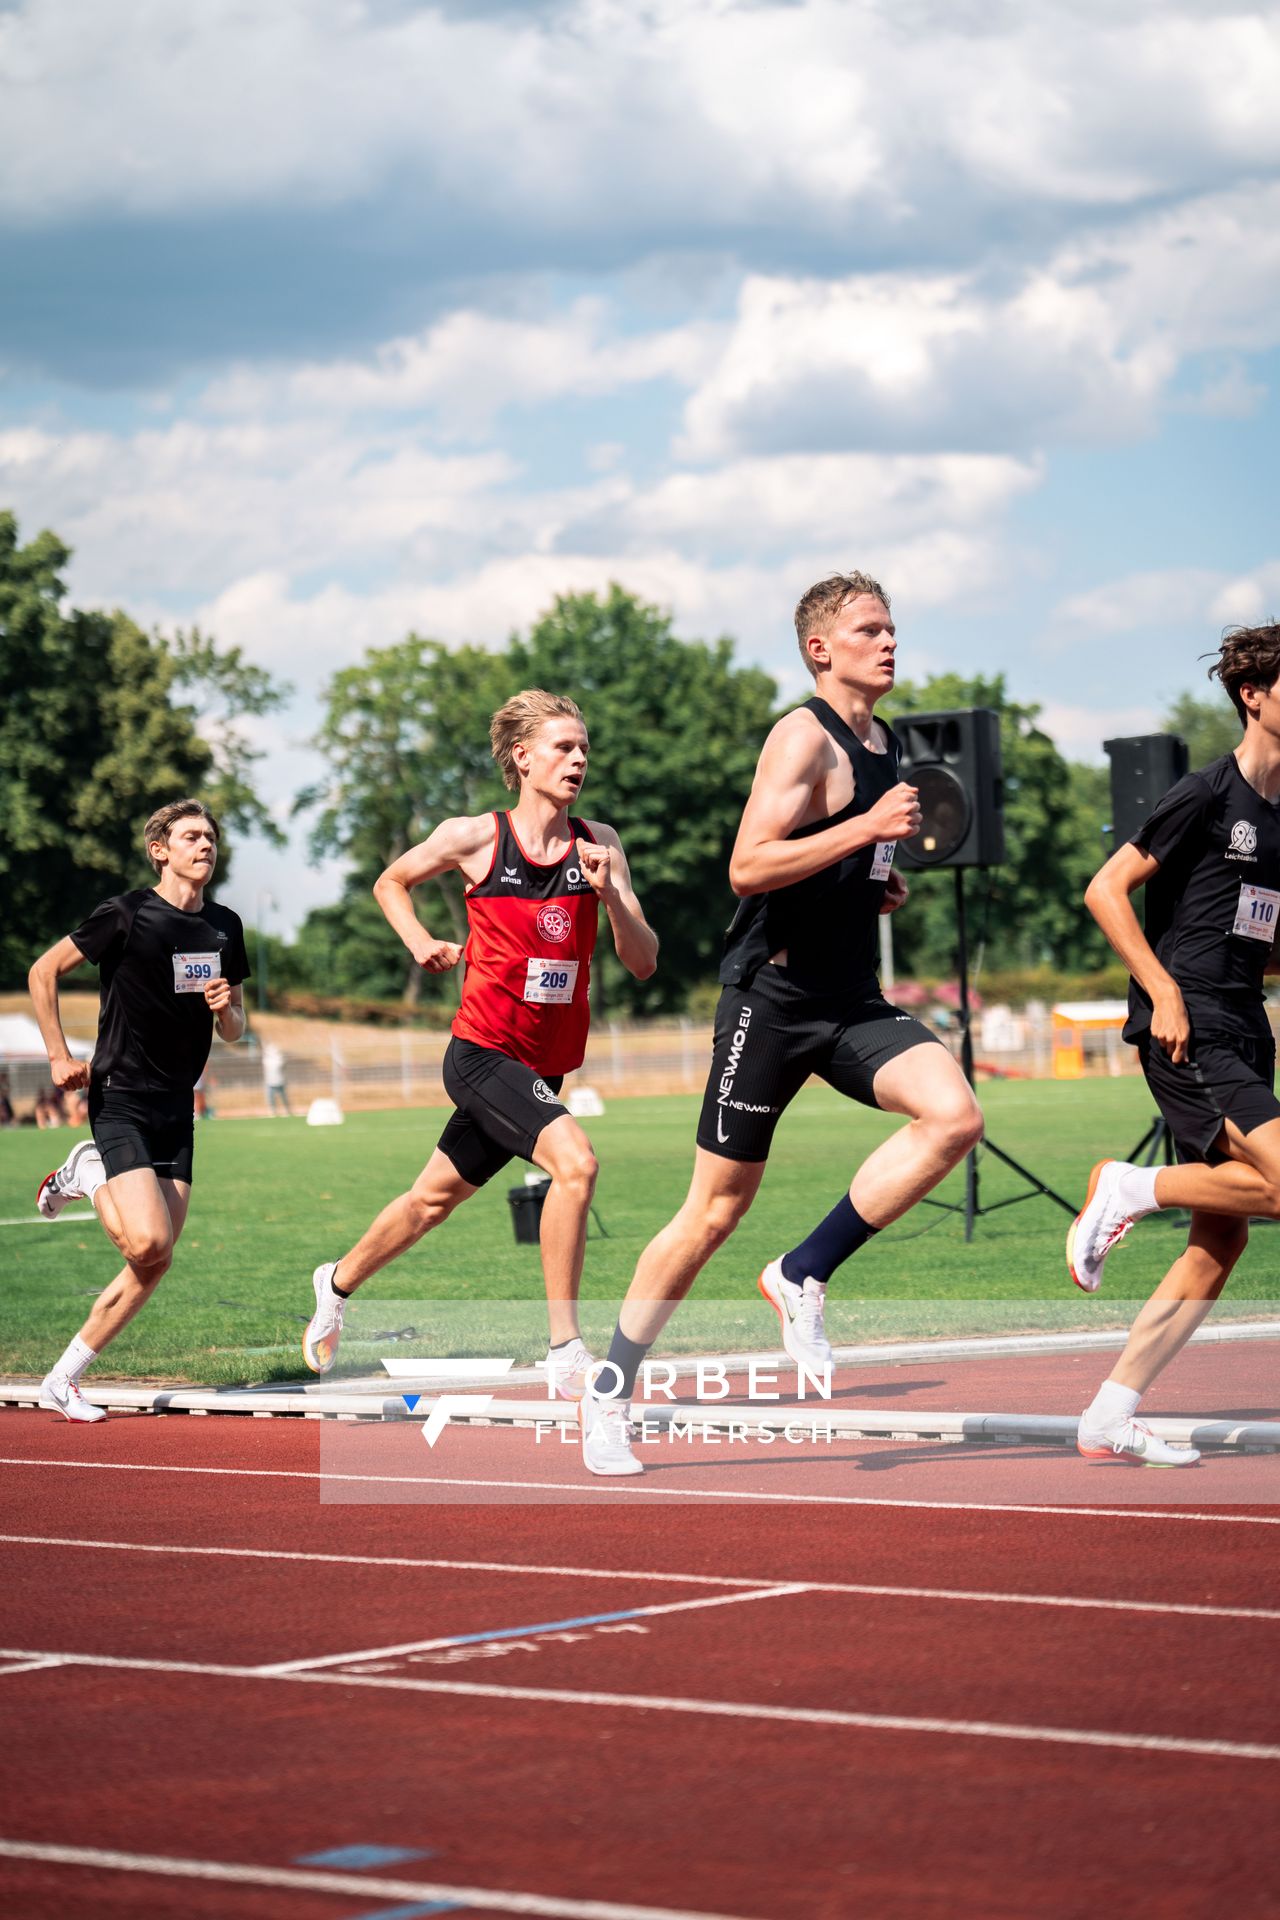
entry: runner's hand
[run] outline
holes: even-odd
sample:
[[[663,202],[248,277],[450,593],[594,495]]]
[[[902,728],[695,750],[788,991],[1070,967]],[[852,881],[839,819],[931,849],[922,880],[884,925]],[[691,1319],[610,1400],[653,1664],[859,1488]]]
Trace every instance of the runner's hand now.
[[[74,1059],[65,1055],[50,1060],[50,1076],[55,1087],[62,1092],[88,1087],[90,1079],[90,1067],[88,1062]]]
[[[461,944],[437,940],[429,940],[422,951],[413,954],[417,963],[424,971],[431,973],[442,973],[455,968],[462,958],[464,949]]]
[[[1182,1064],[1188,1057],[1191,1028],[1183,996],[1177,985],[1171,982],[1167,989],[1154,995],[1150,1030],[1153,1038],[1168,1054],[1173,1064]]]
[[[922,817],[917,790],[903,781],[884,796],[862,817],[871,842],[884,841],[897,841],[911,837],[920,829]]]
[[[218,976],[207,983],[203,990],[203,996],[211,1010],[216,1014],[229,1005],[232,991],[230,982],[224,977]]]
[[[906,882],[895,870],[891,870],[886,885],[885,893],[880,910],[881,915],[893,913],[904,904],[909,896],[909,889]]]
[[[613,885],[611,870],[612,851],[610,847],[597,843],[578,840],[577,847],[579,864],[584,877],[598,896],[607,899],[613,896],[615,889]]]

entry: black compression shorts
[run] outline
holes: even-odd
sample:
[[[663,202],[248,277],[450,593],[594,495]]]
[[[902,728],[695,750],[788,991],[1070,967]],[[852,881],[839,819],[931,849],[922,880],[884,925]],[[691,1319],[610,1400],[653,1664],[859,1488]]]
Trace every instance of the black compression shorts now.
[[[1182,1162],[1218,1164],[1230,1157],[1217,1145],[1225,1122],[1231,1119],[1243,1134],[1280,1117],[1280,1103],[1273,1088],[1277,1047],[1269,1028],[1260,1027],[1252,1036],[1197,1039],[1193,1032],[1189,1059],[1176,1065],[1148,1033],[1139,1042],[1140,1059],[1148,1086],[1172,1135]]]
[[[547,1125],[568,1112],[558,1097],[564,1076],[547,1077],[502,1053],[454,1036],[446,1052],[442,1072],[445,1087],[456,1108],[437,1144],[466,1182],[481,1187],[517,1155],[530,1159],[537,1138]]]
[[[191,1184],[193,1173],[194,1125],[191,1095],[178,1102],[168,1097],[90,1087],[89,1118],[94,1141],[101,1154],[108,1179],[139,1168],[151,1168],[157,1176]]]
[[[874,1076],[889,1060],[922,1043],[940,1044],[927,1027],[885,1002],[875,982],[850,992],[817,994],[797,984],[783,967],[767,964],[759,969],[749,986],[730,986],[722,993],[716,1013],[712,1063],[697,1131],[697,1145],[721,1157],[748,1163],[766,1160],[779,1117],[809,1077],[816,1073],[836,1090],[868,1106],[877,1106],[873,1090]]]

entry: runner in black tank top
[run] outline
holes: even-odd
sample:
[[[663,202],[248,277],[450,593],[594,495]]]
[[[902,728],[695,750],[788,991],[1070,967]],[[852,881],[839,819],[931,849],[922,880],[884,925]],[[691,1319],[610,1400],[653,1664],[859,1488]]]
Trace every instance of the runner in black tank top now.
[[[915,790],[900,782],[898,742],[873,708],[892,688],[896,640],[885,594],[868,576],[855,574],[819,583],[797,607],[797,637],[819,694],[776,725],[764,747],[731,862],[730,880],[742,900],[726,937],[711,1068],[699,1123],[694,1178],[685,1206],[642,1255],[609,1353],[620,1377],[620,1400],[629,1399],[641,1358],[712,1252],[727,1238],[756,1195],[780,1115],[813,1073],[858,1102],[907,1116],[910,1122],[863,1163],[847,1196],[788,1253],[766,1265],[759,1286],[781,1319],[784,1346],[796,1362],[820,1374],[832,1357],[823,1326],[824,1289],[831,1273],[878,1229],[900,1216],[936,1184],[981,1136],[981,1116],[957,1064],[927,1029],[883,1000],[876,975],[879,915],[902,904],[907,890],[892,871],[896,843],[916,831],[920,817]],[[618,1404],[584,1401],[584,1458],[595,1472],[637,1471]]]

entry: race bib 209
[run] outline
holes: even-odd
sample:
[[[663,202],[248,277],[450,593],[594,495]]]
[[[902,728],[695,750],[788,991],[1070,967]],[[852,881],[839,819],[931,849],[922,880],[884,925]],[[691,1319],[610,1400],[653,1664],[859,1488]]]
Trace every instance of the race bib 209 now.
[[[523,997],[526,1003],[545,1005],[567,1005],[572,1004],[579,962],[575,960],[531,958],[527,960],[526,984]]]

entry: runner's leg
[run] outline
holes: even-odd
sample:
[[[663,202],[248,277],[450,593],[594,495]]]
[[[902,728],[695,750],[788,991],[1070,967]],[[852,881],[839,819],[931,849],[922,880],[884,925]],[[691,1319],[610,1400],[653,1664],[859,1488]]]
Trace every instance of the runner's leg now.
[[[446,1219],[461,1202],[471,1197],[478,1189],[463,1179],[446,1154],[437,1147],[411,1188],[386,1205],[352,1249],[338,1260],[331,1280],[335,1290],[345,1297]]]
[[[577,1302],[585,1254],[587,1225],[599,1167],[585,1132],[569,1114],[561,1114],[540,1131],[531,1151],[534,1162],[551,1176],[552,1184],[543,1203],[540,1231],[541,1252],[548,1309],[550,1346],[557,1347],[579,1336]]]

